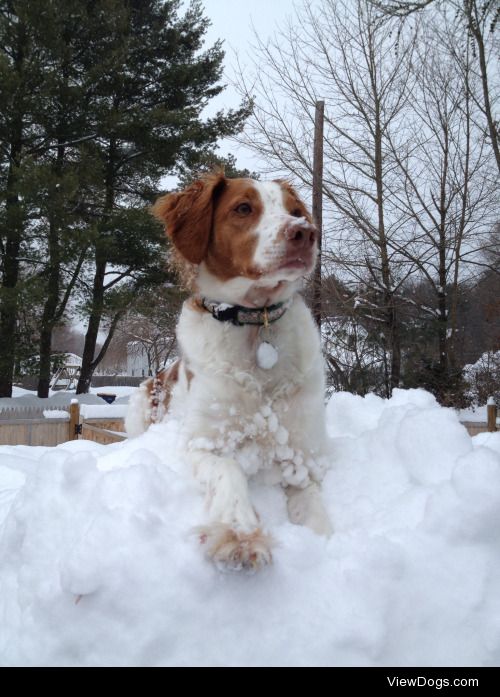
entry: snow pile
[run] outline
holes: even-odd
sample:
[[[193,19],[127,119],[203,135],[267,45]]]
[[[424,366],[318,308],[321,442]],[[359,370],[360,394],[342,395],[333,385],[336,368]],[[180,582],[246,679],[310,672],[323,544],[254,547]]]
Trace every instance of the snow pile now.
[[[255,575],[222,574],[204,559],[192,528],[203,521],[202,498],[176,450],[179,431],[177,422],[154,426],[140,438],[109,446],[78,440],[54,448],[0,447],[0,555],[2,559],[0,574],[0,664],[12,665],[498,665],[500,655],[500,433],[469,437],[453,411],[440,408],[429,394],[419,390],[397,391],[391,400],[337,393],[328,404],[328,420],[332,438],[332,468],[324,480],[324,495],[336,532],[329,541],[287,521],[285,497],[281,489],[254,485],[251,493],[264,525],[275,537],[274,564]]]

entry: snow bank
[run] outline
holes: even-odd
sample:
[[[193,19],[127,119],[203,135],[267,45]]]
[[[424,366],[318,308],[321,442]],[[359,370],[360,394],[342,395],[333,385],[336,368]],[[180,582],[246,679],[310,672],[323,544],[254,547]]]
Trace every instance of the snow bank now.
[[[154,426],[140,438],[108,446],[77,440],[54,448],[0,447],[1,586],[0,664],[11,665],[497,665],[500,660],[500,433],[469,437],[453,411],[439,408],[432,396],[420,390],[397,391],[391,400],[336,393],[327,407],[332,441],[332,468],[325,478],[325,498],[336,532],[329,541],[287,521],[284,494],[279,488],[254,487],[251,493],[263,521],[276,540],[273,565],[254,576],[222,574],[203,558],[192,528],[203,520],[202,500],[177,451],[177,423]]]

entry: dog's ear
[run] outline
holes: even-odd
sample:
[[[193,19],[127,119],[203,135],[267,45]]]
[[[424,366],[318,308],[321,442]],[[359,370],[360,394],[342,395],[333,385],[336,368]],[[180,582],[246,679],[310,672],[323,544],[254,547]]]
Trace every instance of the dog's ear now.
[[[167,233],[180,254],[189,262],[193,264],[200,264],[205,257],[208,249],[213,220],[213,207],[217,195],[225,185],[225,177],[223,171],[218,171],[195,182],[181,192],[168,194],[160,198],[151,209],[152,214],[165,224]]]

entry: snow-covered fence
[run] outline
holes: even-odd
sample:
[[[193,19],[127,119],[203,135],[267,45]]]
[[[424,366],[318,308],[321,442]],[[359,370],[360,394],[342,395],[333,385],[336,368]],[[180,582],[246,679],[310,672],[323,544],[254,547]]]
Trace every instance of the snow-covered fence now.
[[[0,422],[16,420],[30,420],[43,419],[47,414],[47,418],[59,418],[67,420],[69,417],[69,406],[59,406],[55,407],[33,406],[29,406],[17,406],[7,407],[3,406],[0,410]]]
[[[41,407],[10,407],[0,410],[0,445],[21,445],[54,446],[67,441],[82,438],[104,444],[119,442],[126,438],[124,431],[124,405],[114,407],[110,406],[79,405],[75,399],[70,406],[54,409],[48,409]]]
[[[124,430],[124,420],[126,405],[80,405],[72,403],[71,408],[79,411],[77,416],[73,417],[78,425],[77,430],[79,436],[84,439],[94,441],[103,444],[108,444],[123,441],[126,437]]]

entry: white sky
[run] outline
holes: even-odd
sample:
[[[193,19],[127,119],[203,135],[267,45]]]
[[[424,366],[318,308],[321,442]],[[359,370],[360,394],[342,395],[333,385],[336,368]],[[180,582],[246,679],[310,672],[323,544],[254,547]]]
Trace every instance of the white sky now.
[[[205,15],[213,22],[206,35],[206,46],[212,46],[217,39],[223,40],[226,54],[224,62],[226,84],[232,80],[236,59],[236,55],[242,66],[247,63],[252,50],[252,43],[255,43],[253,27],[263,40],[272,35],[277,27],[284,24],[285,19],[293,13],[293,4],[291,0],[250,0],[246,3],[239,0],[202,0],[205,10]],[[258,171],[262,168],[259,161],[253,153],[231,141],[224,141],[221,145],[220,152],[224,154],[231,152],[236,155],[238,166]],[[234,89],[229,84],[226,89],[212,104],[214,111],[225,108],[237,108],[241,100]]]

